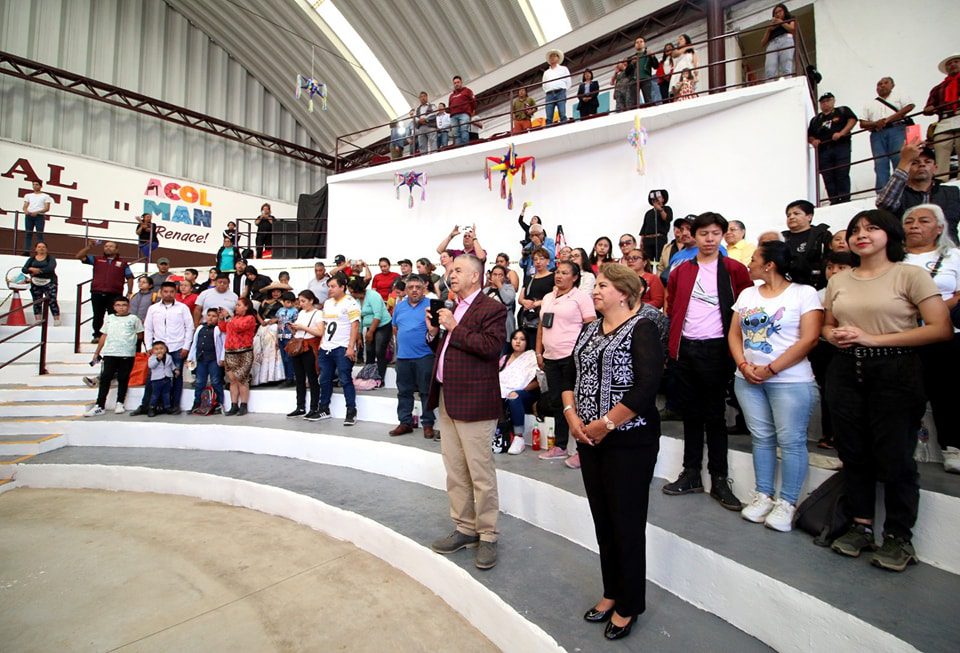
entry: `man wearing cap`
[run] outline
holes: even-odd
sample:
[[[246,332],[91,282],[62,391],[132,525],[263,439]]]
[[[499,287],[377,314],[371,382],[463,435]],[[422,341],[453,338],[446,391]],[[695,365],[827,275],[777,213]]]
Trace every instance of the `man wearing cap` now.
[[[317,305],[321,307],[328,297],[329,290],[327,283],[330,277],[326,270],[324,262],[317,262],[314,267],[315,277],[309,281],[307,288],[312,291],[317,298]]]
[[[939,71],[947,77],[931,90],[923,110],[924,115],[937,115],[939,119],[935,126],[933,147],[936,157],[937,176],[945,182],[949,177],[950,169],[949,165],[951,155],[955,150],[960,156],[960,96],[960,53],[949,55],[939,63]]]
[[[857,124],[857,116],[846,106],[835,107],[835,96],[831,93],[825,93],[819,98],[820,112],[811,121],[808,128],[808,143],[817,149],[818,165],[831,205],[848,202],[850,198],[850,166],[851,144],[850,133]]]
[[[334,259],[334,264],[335,266],[331,276],[335,275],[339,272],[344,278],[348,279],[352,277],[354,273],[353,269],[343,254],[337,254]]]
[[[877,193],[884,187],[889,179],[891,167],[895,169],[899,162],[899,152],[905,140],[906,125],[913,124],[912,119],[904,118],[914,110],[915,105],[892,93],[895,85],[893,77],[883,77],[876,84],[877,96],[865,105],[860,120],[860,127],[870,132],[871,149],[874,159]]]
[[[670,229],[673,218],[672,208],[668,206],[669,196],[667,189],[651,190],[648,195],[648,203],[653,207],[645,213],[640,233],[644,258],[649,261],[656,261],[657,255],[668,242]]]
[[[405,279],[410,276],[413,272],[413,264],[411,260],[407,259],[402,259],[397,262],[400,269],[400,278]]]
[[[552,124],[555,111],[559,114],[559,122],[566,122],[566,94],[570,84],[570,71],[562,64],[564,56],[563,52],[557,49],[550,49],[547,54],[548,69],[544,71],[542,78],[542,87],[546,95],[546,103],[545,107],[547,122]]]
[[[161,257],[156,261],[158,270],[156,273],[149,275],[153,282],[154,288],[160,288],[161,284],[167,281],[171,274],[169,270],[170,260],[165,257]]]
[[[919,143],[905,143],[900,150],[900,160],[889,181],[876,197],[876,207],[890,211],[901,218],[909,209],[920,204],[932,203],[942,207],[948,226],[948,235],[952,238],[954,243],[958,243],[958,223],[960,223],[960,188],[943,184],[940,180],[935,178],[938,167],[934,150]]]

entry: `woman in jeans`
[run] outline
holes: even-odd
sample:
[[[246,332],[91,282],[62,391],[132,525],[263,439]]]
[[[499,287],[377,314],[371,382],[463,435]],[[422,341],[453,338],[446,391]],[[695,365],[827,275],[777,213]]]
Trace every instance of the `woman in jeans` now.
[[[513,438],[507,454],[521,454],[525,447],[524,434],[525,414],[532,409],[534,403],[539,397],[539,386],[536,378],[537,360],[535,352],[527,348],[526,337],[521,329],[516,329],[511,332],[509,343],[511,348],[510,353],[501,357],[499,375],[501,395],[510,414],[513,431]]]
[[[660,421],[656,405],[656,395],[663,367],[663,354],[656,325],[636,312],[641,292],[640,279],[625,266],[611,263],[601,269],[593,295],[594,307],[603,317],[585,326],[577,338],[573,351],[574,362],[562,384],[563,414],[580,451],[582,477],[597,536],[603,587],[602,598],[582,616],[590,623],[607,623],[603,636],[610,641],[626,637],[645,608],[645,537],[649,491],[659,449]]]
[[[785,243],[771,240],[762,244],[754,253],[748,266],[752,280],[764,283],[743,290],[732,308],[735,313],[728,336],[731,353],[737,365],[734,388],[752,438],[756,487],[751,501],[740,513],[744,519],[783,532],[790,532],[797,502],[808,470],[807,429],[818,391],[807,355],[817,343],[823,322],[822,306],[816,290],[811,286],[790,282],[789,277],[793,256]],[[782,453],[780,497],[775,499],[775,483],[778,445]]]
[[[960,252],[950,239],[944,213],[940,206],[932,204],[922,204],[909,209],[903,216],[907,254],[904,262],[924,269],[931,276],[948,308],[953,311],[960,301]],[[925,346],[919,351],[922,362],[925,390],[931,405],[938,443],[942,452],[945,471],[960,474],[960,418],[957,414],[955,403],[956,375],[960,365],[960,332],[955,328],[951,340]]]
[[[304,341],[301,353],[291,357],[294,373],[296,392],[296,408],[286,416],[291,418],[316,416],[320,393],[318,377],[316,344],[323,331],[323,315],[316,304],[317,298],[311,290],[300,291],[297,299],[300,310],[295,321],[288,325],[293,334],[292,339],[286,342]],[[309,412],[306,411],[306,389],[309,384],[310,396]]]
[[[546,374],[547,382],[546,391],[555,426],[555,445],[539,455],[540,460],[566,459],[569,431],[564,415],[560,394],[563,380],[574,367],[572,355],[574,346],[584,324],[588,324],[596,319],[596,312],[592,298],[579,290],[580,270],[578,265],[569,261],[559,262],[554,275],[555,289],[543,298],[536,341],[537,363]],[[579,465],[579,457],[570,466],[576,469]]]
[[[837,450],[844,467],[846,513],[854,519],[849,531],[832,542],[833,551],[857,558],[863,550],[876,550],[873,528],[876,482],[884,483],[885,524],[882,547],[870,559],[874,565],[900,572],[917,559],[911,541],[919,500],[918,471],[913,457],[917,441],[917,428],[926,406],[920,359],[915,348],[950,339],[952,332],[948,311],[933,280],[925,270],[901,263],[905,256],[903,227],[895,216],[883,210],[868,210],[856,214],[846,229],[851,250],[858,258],[858,267],[832,276],[826,289],[823,337],[839,349],[827,370],[828,404],[834,424]]]
[[[772,22],[763,35],[761,42],[761,47],[765,48],[765,79],[772,79],[783,76],[792,76],[794,69],[794,34],[797,28],[797,23],[784,4],[776,4],[772,11]]]

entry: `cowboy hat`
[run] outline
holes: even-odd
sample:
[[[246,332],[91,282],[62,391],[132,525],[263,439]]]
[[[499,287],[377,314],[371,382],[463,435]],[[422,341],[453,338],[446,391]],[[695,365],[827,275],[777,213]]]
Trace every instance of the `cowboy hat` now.
[[[947,74],[946,67],[947,62],[953,59],[960,58],[960,53],[955,53],[950,55],[945,58],[939,63],[938,68],[942,74]],[[561,59],[562,61],[562,54]]]
[[[564,53],[558,49],[554,48],[547,51],[546,55],[546,59],[549,63],[549,59],[552,54],[556,54],[559,58],[558,65],[563,63],[564,57]]]
[[[270,284],[262,288],[260,291],[261,294],[268,293],[274,290],[290,291],[293,288],[289,285],[278,281],[275,281]]]

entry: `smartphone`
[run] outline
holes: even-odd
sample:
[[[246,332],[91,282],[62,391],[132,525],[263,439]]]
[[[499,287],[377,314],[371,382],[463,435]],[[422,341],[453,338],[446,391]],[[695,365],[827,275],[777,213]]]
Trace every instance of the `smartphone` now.
[[[439,310],[444,308],[444,301],[440,299],[431,299],[429,308],[431,313],[431,317],[430,324],[435,327],[440,327],[439,318]]]
[[[911,144],[920,142],[922,139],[921,129],[920,125],[914,124],[906,126],[906,142]]]
[[[552,328],[554,320],[554,312],[549,312],[541,314],[540,319],[543,328]]]

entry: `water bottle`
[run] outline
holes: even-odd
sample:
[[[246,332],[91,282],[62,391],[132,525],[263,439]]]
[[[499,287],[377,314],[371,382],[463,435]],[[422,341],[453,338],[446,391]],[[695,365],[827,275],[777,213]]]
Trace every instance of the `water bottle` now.
[[[555,438],[554,429],[552,425],[548,430],[547,443],[547,450],[554,448],[556,442]]]
[[[918,441],[914,459],[918,462],[923,463],[929,462],[930,458],[929,449],[929,431],[924,422],[921,422],[921,425],[918,431]]]
[[[540,431],[538,427],[534,427],[531,433],[532,437],[532,449],[535,451],[539,451],[541,448],[541,436]]]
[[[413,408],[412,415],[412,424],[415,429],[419,427],[420,415],[420,408],[419,403],[415,403]]]

